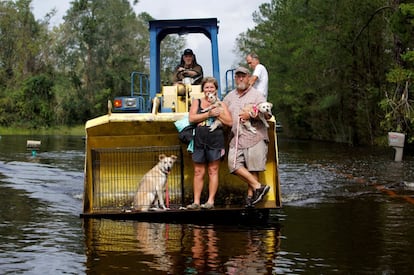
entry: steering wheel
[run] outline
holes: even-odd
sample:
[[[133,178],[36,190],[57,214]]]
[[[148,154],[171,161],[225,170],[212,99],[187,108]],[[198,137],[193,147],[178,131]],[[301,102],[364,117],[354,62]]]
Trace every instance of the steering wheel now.
[[[191,77],[189,78],[196,79],[200,75],[198,71],[191,69],[184,69],[184,70],[177,72],[177,79],[182,79],[186,77]],[[192,76],[186,75],[185,74],[190,71],[193,72],[197,73],[195,74],[197,75]]]

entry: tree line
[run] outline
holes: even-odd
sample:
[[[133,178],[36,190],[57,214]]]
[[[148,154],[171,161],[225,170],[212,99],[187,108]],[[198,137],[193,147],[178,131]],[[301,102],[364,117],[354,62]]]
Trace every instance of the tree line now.
[[[255,51],[269,71],[269,100],[273,103],[276,118],[283,123],[285,134],[291,137],[327,140],[355,144],[375,144],[384,143],[387,131],[397,131],[405,133],[409,142],[413,142],[412,82],[414,67],[413,35],[414,23],[414,1],[390,0],[270,0],[263,4],[252,14],[256,26],[240,34],[236,42],[236,49],[243,64],[245,54]],[[149,52],[148,21],[153,18],[145,12],[136,15],[132,7],[139,1],[115,0],[73,0],[60,25],[51,27],[49,22],[54,15],[53,10],[41,20],[36,20],[31,10],[31,0],[0,1],[0,125],[31,128],[83,124],[86,120],[106,112],[106,100],[116,96],[130,94],[130,73],[134,71],[148,72]],[[162,77],[166,80],[179,59],[185,41],[175,36],[170,36],[162,43]]]
[[[268,3],[264,3],[254,14],[255,27],[241,34],[237,41],[238,48],[244,55],[251,51],[257,52],[269,72],[269,96],[274,105],[276,116],[283,124],[288,135],[296,137],[335,141],[353,144],[383,144],[388,131],[404,132],[409,142],[413,141],[414,114],[412,109],[413,97],[410,93],[414,72],[414,35],[414,1],[390,0],[341,0],[335,1],[313,0],[272,0]]]
[[[36,20],[31,10],[31,0],[0,1],[0,125],[33,128],[61,125],[78,125],[107,111],[107,100],[122,95],[128,95],[130,91],[130,75],[133,71],[148,72],[149,42],[148,21],[154,19],[146,12],[136,14],[131,7],[139,1],[115,0],[76,0],[71,2],[71,7],[66,13],[60,25],[51,27],[50,22],[56,11],[52,11],[41,20]],[[163,70],[161,75],[167,79],[176,64],[185,42],[171,35],[161,45],[163,54],[161,62]]]

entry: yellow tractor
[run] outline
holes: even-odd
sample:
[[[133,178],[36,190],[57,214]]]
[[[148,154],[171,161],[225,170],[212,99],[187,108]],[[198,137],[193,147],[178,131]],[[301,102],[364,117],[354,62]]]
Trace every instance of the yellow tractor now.
[[[149,22],[150,42],[150,76],[136,72],[131,73],[131,95],[117,98],[112,102],[108,101],[108,114],[86,121],[86,132],[85,177],[82,218],[133,219],[160,222],[194,222],[198,220],[214,222],[225,221],[237,222],[236,219],[254,216],[266,219],[270,209],[281,208],[281,194],[278,170],[278,155],[275,117],[270,120],[269,134],[270,140],[267,161],[266,171],[260,174],[260,181],[271,186],[268,196],[253,209],[244,209],[244,203],[247,187],[238,177],[229,173],[226,159],[221,162],[219,180],[219,188],[213,210],[187,210],[183,207],[192,202],[193,190],[193,167],[190,154],[187,150],[187,145],[180,142],[175,122],[187,115],[192,100],[203,96],[200,85],[194,85],[188,82],[179,85],[161,86],[160,75],[160,43],[169,34],[203,33],[211,42],[213,76],[220,82],[218,54],[218,22],[216,18],[201,19],[155,20]],[[137,211],[130,209],[141,178],[158,162],[160,154],[177,156],[176,162],[169,174],[165,190],[165,199],[168,209],[163,211]],[[139,92],[134,92],[134,79],[139,79]],[[232,69],[226,72],[232,75]]]

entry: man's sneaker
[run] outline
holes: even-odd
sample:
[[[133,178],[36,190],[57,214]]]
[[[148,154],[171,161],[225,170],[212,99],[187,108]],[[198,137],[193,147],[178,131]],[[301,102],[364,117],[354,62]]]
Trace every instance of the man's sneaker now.
[[[266,194],[267,194],[270,189],[270,186],[266,185],[261,185],[261,187],[257,189],[253,192],[252,203],[252,205],[254,205],[261,201]]]
[[[254,207],[252,203],[252,198],[251,196],[247,196],[245,202],[245,208],[250,208]]]

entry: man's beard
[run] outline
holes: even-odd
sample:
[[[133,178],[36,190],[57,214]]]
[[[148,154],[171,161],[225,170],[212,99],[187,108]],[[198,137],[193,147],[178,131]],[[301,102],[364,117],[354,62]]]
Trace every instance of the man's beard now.
[[[236,84],[236,86],[237,90],[241,90],[243,91],[247,89],[248,87],[248,85],[246,83],[242,82],[238,84]]]

